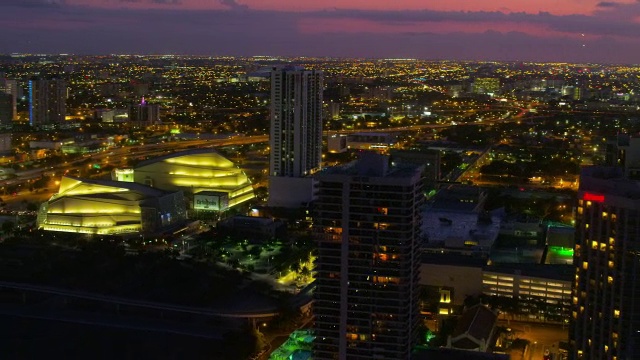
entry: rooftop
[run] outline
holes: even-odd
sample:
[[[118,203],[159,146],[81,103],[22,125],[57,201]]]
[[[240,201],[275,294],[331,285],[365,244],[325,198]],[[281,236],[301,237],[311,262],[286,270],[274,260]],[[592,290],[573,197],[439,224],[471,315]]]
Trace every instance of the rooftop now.
[[[508,360],[510,355],[504,354],[498,354],[474,351],[470,351],[442,348],[434,348],[430,349],[421,349],[412,354],[412,360]]]
[[[344,165],[325,168],[316,174],[320,177],[324,175],[334,175],[357,176],[367,177],[390,178],[411,178],[415,176],[420,176],[423,167],[412,164],[391,164],[389,156],[372,153],[363,153],[360,159],[356,160]]]
[[[443,246],[451,248],[463,248],[489,250],[498,236],[500,227],[500,218],[496,216],[491,217],[491,223],[478,221],[478,214],[470,212],[462,212],[436,209],[430,208],[423,213],[422,232],[428,239],[423,245],[427,247],[436,246]]]
[[[143,161],[136,165],[136,168],[140,168],[148,165],[167,160],[171,159],[175,159],[188,156],[212,156],[216,158],[216,164],[212,164],[211,166],[218,165],[216,166],[230,167],[234,167],[233,163],[215,150],[208,148],[202,149],[191,149],[155,157],[149,160]],[[202,165],[200,164],[192,164],[195,165]]]
[[[463,255],[446,253],[442,254],[439,253],[437,254],[426,253],[421,255],[421,261],[423,264],[446,265],[468,267],[481,268],[487,265],[487,259],[479,257],[472,257],[467,255]]]
[[[131,182],[124,182],[109,180],[85,179],[63,176],[61,181],[58,195],[65,195],[69,191],[73,192],[73,195],[94,194],[103,193],[113,193],[114,191],[109,189],[123,189],[134,192],[149,197],[157,197],[172,193],[170,192],[140,184]],[[79,189],[80,185],[84,188]]]
[[[575,273],[575,268],[573,265],[561,264],[523,264],[509,264],[489,265],[484,267],[482,271],[514,275],[518,275],[530,277],[534,277],[564,281],[571,281]]]
[[[465,334],[469,335],[478,340],[484,339],[486,341],[490,340],[493,330],[497,320],[497,316],[494,312],[484,305],[478,304],[464,311],[455,328],[451,336],[455,338],[461,335]],[[473,348],[477,347],[477,344],[473,343]]]

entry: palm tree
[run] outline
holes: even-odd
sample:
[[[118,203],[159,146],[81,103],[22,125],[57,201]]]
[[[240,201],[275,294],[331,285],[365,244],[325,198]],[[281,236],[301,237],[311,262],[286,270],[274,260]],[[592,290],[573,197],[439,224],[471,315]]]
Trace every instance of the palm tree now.
[[[299,262],[294,262],[290,267],[291,271],[293,271],[297,273],[300,272],[301,268],[301,266]]]

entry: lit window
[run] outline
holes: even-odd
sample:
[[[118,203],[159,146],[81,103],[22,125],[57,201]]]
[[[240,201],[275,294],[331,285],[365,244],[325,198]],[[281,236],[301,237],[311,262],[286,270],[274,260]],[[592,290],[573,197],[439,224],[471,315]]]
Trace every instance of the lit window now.
[[[588,268],[588,262],[583,262],[582,266],[584,270],[587,270]]]
[[[620,316],[620,310],[618,309],[614,309],[614,316],[615,318],[619,318]]]
[[[445,290],[443,289],[439,291],[441,296],[440,301],[440,303],[450,303],[451,301],[451,295],[449,290]]]

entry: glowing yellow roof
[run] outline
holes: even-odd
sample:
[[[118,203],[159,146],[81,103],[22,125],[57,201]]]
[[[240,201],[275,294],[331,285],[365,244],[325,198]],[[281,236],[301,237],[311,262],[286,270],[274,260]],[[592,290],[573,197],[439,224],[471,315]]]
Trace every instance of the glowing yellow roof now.
[[[162,156],[142,162],[136,168],[136,170],[140,169],[152,164],[161,162],[173,164],[202,167],[218,168],[222,169],[227,168],[235,168],[234,163],[212,149],[193,149]]]

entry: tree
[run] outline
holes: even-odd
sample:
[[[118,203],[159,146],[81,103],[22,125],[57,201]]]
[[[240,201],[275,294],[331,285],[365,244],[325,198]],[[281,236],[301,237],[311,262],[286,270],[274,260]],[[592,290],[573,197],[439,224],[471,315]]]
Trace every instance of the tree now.
[[[2,230],[5,235],[8,234],[14,229],[15,225],[12,221],[6,220],[8,221],[3,222],[2,225]]]
[[[249,254],[256,258],[260,258],[259,257],[262,252],[262,247],[258,245],[254,246],[249,250]]]
[[[263,334],[249,326],[243,326],[242,330],[235,331],[225,334],[223,343],[224,345],[222,350],[223,354],[223,359],[235,360],[236,359],[246,359],[260,352],[266,344]]]
[[[294,262],[290,267],[291,271],[298,272],[300,272],[301,268],[301,266],[299,262]]]
[[[305,266],[301,268],[300,273],[302,276],[306,277],[311,275],[311,272],[307,266]]]

